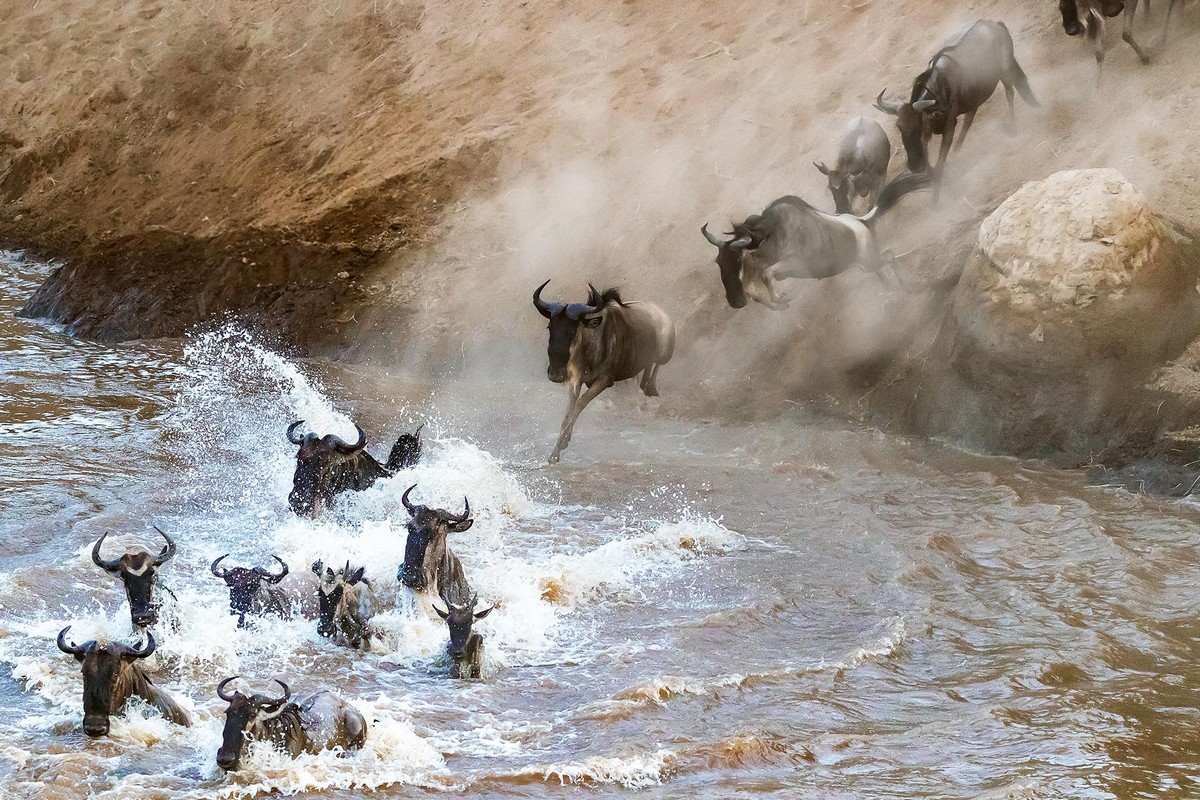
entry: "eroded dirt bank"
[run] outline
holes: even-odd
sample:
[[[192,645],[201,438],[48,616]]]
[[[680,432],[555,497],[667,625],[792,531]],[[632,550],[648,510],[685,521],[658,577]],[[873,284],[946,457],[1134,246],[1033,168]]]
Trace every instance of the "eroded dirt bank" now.
[[[300,9],[283,3],[120,4],[96,1],[12,8],[0,37],[6,109],[0,121],[0,241],[47,250],[68,262],[29,306],[103,338],[171,334],[229,311],[246,312],[296,343],[451,377],[541,373],[543,323],[529,306],[529,291],[548,277],[555,297],[579,300],[586,281],[623,287],[627,296],[655,299],[681,322],[681,350],[662,378],[666,413],[774,414],[790,402],[847,409],[892,430],[919,430],[904,364],[937,357],[938,327],[983,218],[1023,183],[1066,168],[1115,167],[1148,196],[1153,209],[1186,231],[1200,220],[1194,115],[1200,96],[1193,59],[1200,36],[1196,10],[1190,8],[1147,69],[1115,38],[1101,90],[1086,43],[1063,36],[1055,8],[1011,0],[946,4],[915,0],[845,4],[713,2],[686,9],[667,3],[345,2]],[[1017,106],[1018,132],[1004,132],[1001,93],[981,111],[964,149],[952,158],[941,203],[909,199],[883,227],[909,291],[898,295],[861,273],[787,288],[795,300],[787,312],[727,308],[700,224],[745,217],[787,192],[832,206],[811,160],[830,159],[847,116],[864,113],[885,123],[900,167],[900,141],[890,120],[869,107],[881,88],[901,93],[946,35],[981,15],[1006,21],[1041,107]],[[1134,440],[1160,447],[1165,429],[1187,427],[1190,391],[1170,389],[1183,412],[1113,439],[1114,452]],[[1181,361],[1160,376],[1174,387],[1187,385],[1195,371]],[[1138,23],[1146,43],[1157,42],[1162,8]]]

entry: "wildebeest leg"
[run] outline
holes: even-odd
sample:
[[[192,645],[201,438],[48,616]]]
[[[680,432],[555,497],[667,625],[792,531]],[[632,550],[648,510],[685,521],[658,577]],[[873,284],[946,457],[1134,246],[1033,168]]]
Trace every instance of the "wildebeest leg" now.
[[[1166,44],[1168,39],[1171,19],[1176,5],[1179,0],[1170,0],[1168,6],[1162,34],[1160,41],[1160,47]]]
[[[557,463],[560,451],[566,446],[562,442],[568,427],[568,424],[572,417],[572,413],[577,402],[582,388],[582,383],[573,383],[570,386],[568,406],[560,427],[560,434],[556,445],[549,458],[549,463]]]
[[[934,171],[936,177],[933,195],[933,199],[936,203],[939,197],[945,162],[953,144],[955,131],[957,124],[957,106],[952,104],[942,137],[938,161]]]
[[[1123,40],[1131,46],[1137,54],[1143,65],[1148,65],[1150,62],[1150,58],[1147,52],[1142,49],[1136,42],[1133,37],[1133,23],[1137,6],[1139,0],[1128,0],[1126,7],[1126,11],[1124,21],[1124,27],[1122,35]]]
[[[566,448],[570,443],[575,422],[580,414],[593,399],[612,385],[612,379],[605,375],[595,383],[574,402],[565,419],[562,431],[555,448],[550,457],[550,463],[557,463],[562,450]]]
[[[659,394],[656,387],[656,379],[659,366],[658,362],[647,367],[643,374],[640,387],[646,396],[651,397],[657,397]]]
[[[954,153],[959,151],[970,129],[977,111],[970,111],[965,116],[962,132],[954,143],[953,149]],[[1009,94],[1010,114],[1012,105],[1012,90],[1008,89]]]

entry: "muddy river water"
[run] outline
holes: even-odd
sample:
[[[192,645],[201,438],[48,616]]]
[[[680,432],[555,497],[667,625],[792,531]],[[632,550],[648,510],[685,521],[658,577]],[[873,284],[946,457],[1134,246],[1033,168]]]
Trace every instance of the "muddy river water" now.
[[[561,466],[543,465],[563,403],[562,389],[531,375],[480,384],[421,385],[375,370],[289,359],[234,327],[187,339],[112,346],[74,340],[59,328],[12,316],[48,267],[5,253],[0,260],[0,791],[4,798],[245,798],[275,792],[333,798],[354,787],[384,797],[556,798],[1193,797],[1200,793],[1200,558],[1200,515],[1192,505],[1084,485],[1080,475],[797,417],[749,426],[665,418],[632,392],[616,392],[587,411]],[[80,667],[53,642],[67,623],[75,637],[134,641],[121,585],[90,563],[90,544],[110,530],[110,558],[126,543],[158,548],[151,523],[177,535],[180,555],[162,571],[168,599],[151,674],[191,711],[193,728],[174,727],[139,702],[114,719],[110,737],[91,741],[81,731]],[[365,564],[384,601],[372,653],[349,651],[320,638],[311,620],[271,620],[240,630],[208,562],[227,551],[238,564],[262,563],[277,553],[299,572],[316,559]],[[399,496],[413,482],[426,502],[454,509],[469,495],[477,523],[451,541],[481,599],[501,606],[479,625],[488,649],[485,681],[460,683],[447,677],[445,625],[395,583],[407,518]],[[292,761],[257,744],[232,775],[215,765],[225,711],[214,685],[234,673],[265,693],[281,677],[298,693],[335,687],[369,719],[367,747],[344,757],[328,752]],[[425,463],[342,501],[319,522],[296,519],[286,507],[294,451],[282,433],[293,418],[352,439],[351,410],[371,434],[380,457],[396,434],[426,422]]]

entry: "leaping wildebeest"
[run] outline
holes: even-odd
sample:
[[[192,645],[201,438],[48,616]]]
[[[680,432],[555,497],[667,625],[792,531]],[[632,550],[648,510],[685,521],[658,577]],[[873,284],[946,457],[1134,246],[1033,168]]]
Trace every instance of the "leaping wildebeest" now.
[[[1106,50],[1104,41],[1105,19],[1124,13],[1124,23],[1122,38],[1137,54],[1142,64],[1147,65],[1151,62],[1150,56],[1133,38],[1133,28],[1139,0],[1058,0],[1064,31],[1070,36],[1078,36],[1086,31],[1088,37],[1093,43],[1098,72],[1098,76],[1102,74]],[[1170,0],[1162,37],[1165,42],[1169,28],[1170,20],[1178,0]]]
[[[344,751],[361,749],[367,737],[367,723],[363,716],[345,700],[325,689],[292,703],[290,689],[283,681],[275,680],[283,689],[283,696],[272,698],[259,694],[245,695],[237,691],[226,695],[226,687],[240,676],[223,679],[217,686],[217,696],[228,704],[221,745],[216,755],[217,765],[228,772],[239,769],[244,743],[250,740],[267,742],[274,748],[295,758],[304,753],[314,754],[324,750],[340,748]]]
[[[548,366],[547,373],[550,380],[557,383],[567,382],[570,390],[568,409],[561,426],[558,440],[549,458],[550,463],[558,463],[561,452],[570,444],[575,422],[584,408],[602,392],[616,383],[641,375],[640,387],[647,397],[657,397],[656,378],[660,367],[670,361],[675,348],[675,328],[671,319],[659,306],[643,301],[624,301],[617,289],[611,288],[601,292],[589,283],[588,302],[568,304],[542,301],[541,294],[549,279],[532,294],[535,307],[549,322]]]
[[[369,650],[371,638],[370,621],[374,614],[376,604],[375,593],[369,581],[364,577],[365,567],[351,569],[348,560],[344,568],[335,572],[332,568],[325,567],[322,575],[323,562],[317,561],[311,568],[320,580],[317,591],[319,605],[318,634],[349,647]]]
[[[445,597],[441,598],[448,609],[444,612],[434,604],[434,611],[447,622],[449,633],[447,652],[452,661],[450,673],[453,678],[480,678],[482,674],[483,654],[483,637],[478,633],[472,631],[473,623],[486,617],[495,607],[494,605],[476,613],[477,598],[473,594],[468,601],[463,603],[454,603]]]
[[[887,172],[891,156],[891,145],[886,133],[878,123],[857,115],[850,122],[839,144],[838,156],[834,167],[829,169],[824,162],[813,162],[815,167],[827,178],[829,190],[834,200],[836,214],[852,214],[854,197],[867,198],[867,209],[873,208],[886,181]]]
[[[774,201],[759,215],[753,215],[734,225],[728,240],[717,237],[702,226],[701,232],[709,242],[718,248],[716,260],[729,305],[736,309],[744,307],[750,298],[774,310],[786,308],[788,303],[779,292],[777,282],[786,278],[824,279],[840,274],[856,266],[867,272],[876,272],[889,263],[875,242],[874,225],[905,195],[933,183],[933,176],[908,174],[892,180],[880,192],[875,207],[865,215],[831,214],[819,211],[797,196],[785,196]]]
[[[473,524],[469,500],[464,497],[465,509],[461,514],[414,504],[408,498],[416,487],[415,483],[403,493],[402,502],[410,514],[404,561],[398,571],[397,579],[406,587],[418,592],[427,591],[449,602],[458,603],[466,602],[470,595],[470,589],[460,560],[448,547],[448,534],[466,532]]]
[[[67,638],[68,626],[58,633],[57,644],[61,651],[76,658],[82,666],[83,684],[83,731],[90,737],[107,736],[110,727],[109,716],[121,713],[130,697],[138,696],[157,708],[168,721],[184,726],[191,726],[191,721],[186,711],[165,692],[155,686],[137,662],[152,655],[157,646],[152,634],[147,634],[146,644],[137,649],[118,642],[100,644],[93,640],[80,645],[69,643]]]
[[[172,559],[176,553],[176,545],[169,535],[155,526],[156,531],[166,540],[166,544],[156,557],[146,552],[126,553],[117,559],[105,560],[100,555],[101,547],[109,532],[105,532],[95,544],[91,554],[94,563],[109,573],[121,579],[130,605],[132,624],[136,629],[156,624],[161,606],[161,598],[155,596],[155,587],[159,586],[158,569]]]
[[[1008,101],[1008,127],[1015,129],[1014,89],[1031,107],[1039,105],[1015,56],[1011,34],[1003,22],[980,20],[946,42],[929,63],[929,67],[914,80],[908,102],[884,99],[885,89],[877,96],[876,107],[888,114],[895,115],[906,151],[909,171],[920,173],[930,170],[927,148],[933,135],[941,135],[941,146],[935,172],[940,174],[953,144],[957,150],[966,138],[978,110],[993,94],[998,83],[1003,83]],[[955,142],[959,115],[965,117],[961,134]]]
[[[300,436],[296,431],[305,422],[299,419],[287,428],[287,438],[291,443],[299,446],[289,504],[294,513],[315,518],[327,508],[337,494],[350,490],[361,491],[370,488],[379,478],[391,476],[398,470],[413,466],[418,462],[421,452],[420,427],[414,434],[402,434],[393,446],[386,463],[382,465],[366,450],[367,438],[362,428],[356,425],[358,440],[351,445],[332,433],[321,437],[312,432]]]
[[[289,615],[290,603],[288,595],[277,586],[289,573],[288,565],[279,556],[272,556],[282,569],[277,574],[261,567],[240,567],[226,568],[220,566],[220,562],[229,556],[228,552],[213,561],[210,568],[213,575],[223,580],[229,589],[230,599],[230,613],[238,617],[238,627],[244,627],[247,615],[258,616],[270,615],[284,617]]]

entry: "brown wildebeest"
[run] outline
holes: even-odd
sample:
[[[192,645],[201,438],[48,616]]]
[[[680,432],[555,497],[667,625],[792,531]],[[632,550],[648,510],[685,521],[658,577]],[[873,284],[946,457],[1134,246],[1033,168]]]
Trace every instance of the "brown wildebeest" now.
[[[100,554],[101,547],[109,532],[105,532],[95,544],[91,553],[93,562],[109,573],[122,580],[130,606],[132,623],[135,629],[155,624],[161,607],[161,598],[155,597],[154,588],[159,585],[157,570],[176,555],[176,546],[172,538],[159,528],[154,528],[166,541],[166,545],[156,557],[146,552],[127,553],[115,560],[104,560]]]
[[[130,697],[138,696],[155,706],[166,719],[179,725],[190,726],[191,721],[187,713],[166,693],[154,686],[137,661],[148,657],[157,649],[153,634],[147,634],[146,644],[138,650],[122,643],[99,644],[95,641],[89,641],[81,645],[67,643],[68,626],[58,634],[57,645],[61,651],[76,658],[82,666],[83,682],[84,731],[89,737],[107,736],[110,726],[109,717],[122,711]]]
[[[216,757],[217,763],[223,770],[234,771],[239,768],[244,743],[249,740],[269,742],[273,747],[295,758],[302,754],[338,748],[345,751],[361,749],[367,737],[367,723],[363,716],[343,699],[326,690],[316,692],[297,702],[290,702],[291,694],[288,685],[276,678],[284,693],[280,698],[269,698],[259,694],[245,695],[237,691],[230,695],[226,694],[226,686],[240,676],[223,679],[217,687],[217,696],[228,703],[222,741]]]
[[[228,552],[213,561],[210,568],[211,573],[226,582],[230,595],[230,614],[238,616],[238,627],[244,627],[246,615],[261,616],[270,615],[282,617],[289,616],[291,604],[287,595],[277,586],[289,573],[287,564],[277,556],[272,556],[281,566],[281,572],[273,573],[261,567],[248,568],[244,567],[223,568],[219,566],[221,561],[229,556]]]
[[[446,652],[452,659],[451,676],[455,678],[480,678],[482,673],[483,655],[483,637],[471,629],[475,621],[485,618],[495,607],[494,605],[480,612],[476,612],[477,598],[472,594],[467,603],[457,604],[452,602],[443,595],[442,599],[448,609],[444,612],[434,604],[434,611],[447,622],[450,637]]]
[[[376,602],[374,592],[368,580],[364,578],[365,566],[352,571],[348,560],[345,567],[335,572],[332,568],[325,568],[322,575],[322,562],[318,561],[311,567],[320,580],[317,592],[319,604],[318,633],[346,646],[369,650],[371,635],[369,624],[374,614]]]
[[[980,107],[992,96],[998,83],[1003,83],[1008,101],[1008,127],[1015,129],[1014,88],[1030,106],[1039,106],[1025,74],[1015,58],[1013,41],[1008,29],[1002,22],[979,20],[964,32],[951,38],[931,60],[928,68],[915,79],[909,101],[884,100],[884,89],[877,98],[876,107],[889,114],[895,115],[905,148],[910,172],[921,173],[930,170],[927,149],[933,135],[941,135],[941,147],[935,171],[940,176],[948,154],[955,143],[955,135],[959,116],[965,115],[964,125],[956,146],[961,147]]]
[[[789,304],[778,291],[778,281],[785,278],[824,279],[840,274],[856,266],[867,272],[877,272],[889,263],[877,244],[873,226],[906,194],[926,187],[934,181],[932,175],[902,175],[888,183],[880,193],[875,207],[862,217],[846,214],[832,215],[819,211],[797,196],[787,196],[775,200],[759,215],[753,215],[734,225],[728,240],[717,237],[702,226],[701,232],[718,250],[716,261],[729,305],[734,309],[745,307],[748,297],[774,310],[786,308]]]
[[[466,532],[473,524],[469,500],[464,497],[465,509],[460,515],[441,509],[433,509],[423,505],[413,505],[408,498],[416,487],[415,483],[407,489],[401,499],[410,514],[404,561],[398,572],[398,578],[403,585],[416,591],[428,591],[436,596],[452,598],[449,602],[462,603],[470,596],[470,589],[460,560],[448,547],[448,534]]]
[[[386,464],[382,465],[365,450],[367,440],[365,432],[356,425],[358,440],[351,445],[332,433],[320,438],[313,432],[300,436],[295,430],[305,423],[301,420],[293,423],[287,428],[287,439],[298,447],[292,490],[289,496],[289,505],[296,515],[316,517],[330,505],[337,494],[350,490],[361,491],[370,488],[379,478],[392,476],[397,470],[410,467],[418,462],[421,452],[420,427],[412,434],[402,434],[393,446]]]
[[[833,168],[827,167],[824,162],[813,162],[815,167],[827,177],[829,190],[834,200],[836,214],[852,214],[854,197],[866,197],[868,210],[876,204],[879,194],[886,182],[887,172],[891,156],[891,144],[883,128],[876,122],[857,115],[850,122],[840,142],[837,160]]]
[[[1078,36],[1086,31],[1088,37],[1093,43],[1099,78],[1102,74],[1106,49],[1104,41],[1105,19],[1124,13],[1124,23],[1122,38],[1135,52],[1143,65],[1149,65],[1151,57],[1133,38],[1133,27],[1139,0],[1058,0],[1064,31],[1070,36]],[[1170,0],[1161,40],[1166,40],[1172,15],[1179,0]]]
[[[570,444],[575,422],[584,408],[602,392],[617,382],[627,380],[641,374],[640,387],[646,396],[657,397],[656,378],[660,367],[670,361],[675,347],[675,329],[671,319],[659,306],[643,301],[624,302],[616,288],[601,292],[589,283],[588,303],[548,303],[540,298],[548,280],[534,292],[533,301],[538,311],[549,320],[548,378],[555,383],[568,382],[570,389],[569,407],[561,425],[559,438],[549,458],[550,463],[558,463],[561,452]]]

